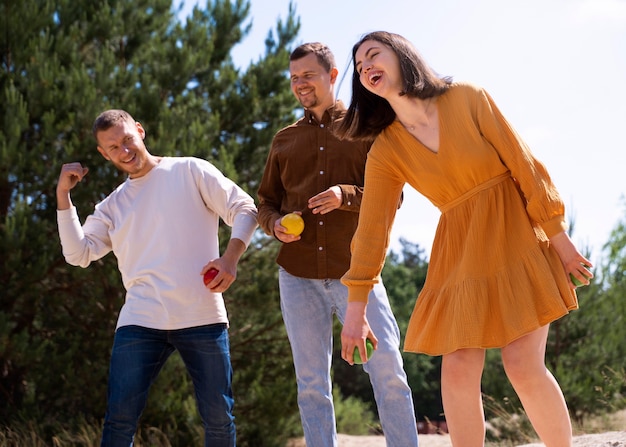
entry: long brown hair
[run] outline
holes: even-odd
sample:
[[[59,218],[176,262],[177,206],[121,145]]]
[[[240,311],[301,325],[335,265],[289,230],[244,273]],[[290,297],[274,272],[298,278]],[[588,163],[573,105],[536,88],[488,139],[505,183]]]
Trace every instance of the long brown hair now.
[[[420,54],[408,40],[400,35],[383,31],[378,31],[365,34],[352,48],[352,64],[355,68],[355,55],[360,46],[366,41],[377,41],[391,49],[398,56],[404,89],[398,94],[425,99],[441,95],[447,90],[452,82],[452,77],[440,77],[430,68]],[[352,94],[349,108],[336,133],[342,138],[361,140],[371,140],[395,120],[396,114],[387,100],[369,91],[361,84],[359,74],[354,67],[352,78]]]

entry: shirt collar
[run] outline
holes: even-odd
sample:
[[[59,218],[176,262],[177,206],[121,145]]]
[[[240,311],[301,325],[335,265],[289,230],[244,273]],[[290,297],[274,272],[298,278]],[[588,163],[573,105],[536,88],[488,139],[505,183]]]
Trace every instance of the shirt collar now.
[[[327,125],[332,122],[340,115],[346,110],[345,106],[341,100],[337,100],[336,102],[325,111],[322,117],[321,123],[318,123],[317,120],[313,114],[309,109],[304,109],[304,117],[307,123],[316,125],[321,124]]]

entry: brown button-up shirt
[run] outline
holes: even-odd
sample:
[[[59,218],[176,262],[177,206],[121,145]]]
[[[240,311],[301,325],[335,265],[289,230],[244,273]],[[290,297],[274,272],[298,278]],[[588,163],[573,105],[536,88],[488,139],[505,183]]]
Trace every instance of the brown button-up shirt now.
[[[305,226],[300,241],[282,244],[276,262],[291,274],[300,277],[321,279],[330,278],[339,279],[348,270],[350,263],[350,243],[356,229],[364,182],[365,162],[370,145],[362,142],[339,141],[332,133],[332,125],[345,115],[345,106],[340,101],[326,111],[320,123],[307,109],[302,118],[293,124],[281,130],[275,136],[267,160],[263,177],[258,192],[258,219],[261,227],[267,235],[272,235],[275,221],[291,211],[301,211]],[[335,185],[341,186],[343,198],[341,207],[324,215],[312,213],[307,206],[309,198]]]

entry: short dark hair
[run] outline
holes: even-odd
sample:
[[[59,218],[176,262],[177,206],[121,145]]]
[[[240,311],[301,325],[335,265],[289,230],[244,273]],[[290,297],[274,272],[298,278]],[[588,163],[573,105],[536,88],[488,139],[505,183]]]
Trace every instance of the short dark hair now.
[[[352,92],[351,103],[344,119],[337,132],[339,136],[345,138],[371,140],[395,120],[396,115],[387,100],[368,91],[360,82],[360,76],[355,67],[355,55],[360,46],[367,41],[377,41],[391,49],[398,56],[402,78],[402,90],[398,94],[424,99],[439,96],[447,90],[452,82],[452,77],[439,77],[427,64],[420,54],[408,40],[400,35],[383,31],[378,31],[365,34],[352,48],[352,61],[354,68],[352,78]]]
[[[303,44],[294,49],[291,54],[289,60],[292,61],[300,59],[310,54],[315,54],[320,65],[329,73],[332,68],[336,67],[335,58],[329,47],[324,44],[317,42],[312,42]]]
[[[116,125],[121,121],[125,121],[134,124],[135,122],[134,118],[127,112],[123,110],[119,109],[111,109],[101,113],[94,122],[92,129],[93,136],[97,141],[97,133],[101,131],[105,131]]]

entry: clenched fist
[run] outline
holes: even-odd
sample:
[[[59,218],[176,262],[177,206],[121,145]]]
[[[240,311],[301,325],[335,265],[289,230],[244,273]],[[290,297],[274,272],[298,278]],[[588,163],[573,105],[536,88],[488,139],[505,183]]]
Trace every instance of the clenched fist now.
[[[70,190],[74,188],[78,182],[81,182],[90,169],[82,166],[82,164],[78,162],[64,164],[62,167],[58,182],[56,191],[57,197],[57,207],[60,211],[71,207]]]

